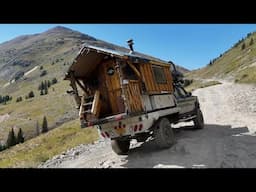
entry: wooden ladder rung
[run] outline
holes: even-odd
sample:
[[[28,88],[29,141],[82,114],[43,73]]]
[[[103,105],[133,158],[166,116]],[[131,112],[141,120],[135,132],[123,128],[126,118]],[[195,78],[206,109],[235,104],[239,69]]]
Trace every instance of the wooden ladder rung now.
[[[91,110],[85,110],[87,111],[83,111],[83,114],[87,113],[91,113]]]
[[[89,102],[82,105],[85,106],[92,105],[93,103],[94,102]]]

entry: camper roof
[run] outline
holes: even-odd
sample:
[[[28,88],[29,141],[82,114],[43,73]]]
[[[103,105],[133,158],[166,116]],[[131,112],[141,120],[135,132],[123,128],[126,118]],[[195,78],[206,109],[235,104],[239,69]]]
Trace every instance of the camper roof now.
[[[90,74],[97,66],[106,56],[113,57],[130,60],[134,63],[152,63],[158,65],[170,66],[170,63],[141,53],[135,52],[130,53],[130,50],[122,47],[121,49],[116,48],[112,47],[111,48],[99,47],[87,44],[84,44],[82,48],[81,48],[69,69],[68,72],[73,71],[76,78],[83,78]],[[69,78],[67,74],[65,79]]]

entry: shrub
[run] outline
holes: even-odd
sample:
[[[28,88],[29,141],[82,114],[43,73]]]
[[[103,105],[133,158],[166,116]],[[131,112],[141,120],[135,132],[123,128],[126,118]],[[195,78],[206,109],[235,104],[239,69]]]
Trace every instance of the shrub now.
[[[33,91],[30,91],[28,95],[28,98],[30,98],[34,97],[34,95]]]
[[[45,76],[47,73],[47,71],[45,70],[43,70],[40,75],[40,77]]]
[[[48,125],[47,121],[46,116],[44,116],[42,126],[42,133],[44,133],[48,132]]]
[[[17,97],[16,102],[21,102],[22,101],[22,97],[20,96],[21,97]]]
[[[58,82],[56,78],[53,78],[52,80],[52,84],[56,84]]]

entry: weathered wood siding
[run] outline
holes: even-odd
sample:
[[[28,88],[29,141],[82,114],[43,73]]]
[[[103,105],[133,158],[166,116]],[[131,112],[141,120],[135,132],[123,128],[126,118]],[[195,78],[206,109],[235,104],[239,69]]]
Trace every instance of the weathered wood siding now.
[[[152,64],[148,63],[143,63],[145,64],[140,64],[140,70],[142,77],[143,80],[145,84],[147,92],[150,94],[154,94],[161,93],[161,91],[173,92],[172,79],[171,73],[170,72],[170,68],[167,66],[160,66],[163,67],[164,72],[167,82],[165,83],[157,83],[155,80],[154,75],[152,69]]]
[[[106,82],[106,77],[105,72],[104,65],[99,65],[97,68],[95,76],[95,78],[98,78],[99,85],[99,89],[101,102],[100,117],[104,117],[111,114],[110,103]]]
[[[110,105],[112,110],[112,114],[116,114],[124,112],[124,108],[121,96],[121,91],[120,80],[118,72],[115,70],[114,74],[110,76],[110,75],[107,74],[107,70],[110,66],[111,67],[114,69],[115,69],[115,64],[113,60],[111,60],[101,64],[104,68],[104,74],[106,82],[105,83],[107,88]]]
[[[139,81],[137,80],[129,80],[129,83],[125,85],[124,86],[125,95],[128,102],[127,103],[129,112],[142,112],[143,110],[141,94],[140,86],[139,85]]]
[[[99,84],[98,89],[100,93],[100,102],[101,102],[99,118],[125,112],[125,108],[124,101],[121,95],[122,93],[120,82],[119,73],[115,68],[115,64],[113,60],[110,60],[105,62],[98,65],[97,69],[94,74],[92,74],[94,78],[97,78]],[[173,92],[172,83],[172,79],[169,67],[167,66],[161,66],[164,72],[165,77],[166,81],[165,83],[158,83],[156,82],[152,68],[152,64],[149,63],[141,64],[138,65],[141,76],[145,84],[146,88],[148,94],[157,94],[162,92],[160,91]],[[128,80],[129,83],[124,85],[124,93],[126,98],[128,110],[130,112],[139,112],[143,111],[143,106],[141,96],[142,93],[140,80]],[[109,75],[107,72],[111,66],[115,71],[113,75]]]

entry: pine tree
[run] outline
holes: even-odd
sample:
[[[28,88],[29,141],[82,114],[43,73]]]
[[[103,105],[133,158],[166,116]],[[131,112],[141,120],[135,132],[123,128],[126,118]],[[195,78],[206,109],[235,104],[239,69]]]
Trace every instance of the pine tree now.
[[[51,83],[49,79],[47,83],[48,89],[51,85]]]
[[[10,96],[8,95],[6,95],[5,98],[6,101],[9,101],[10,100]]]
[[[6,144],[7,147],[10,147],[15,145],[16,143],[16,139],[15,134],[13,128],[12,128],[10,132],[9,130],[8,138]]]
[[[36,135],[37,137],[40,133],[39,122],[37,120],[36,125]]]
[[[249,44],[250,46],[253,45],[254,41],[252,37]]]
[[[6,97],[3,97],[3,102],[1,102],[5,105],[7,101],[6,102]]]
[[[48,94],[48,88],[49,87],[45,86],[45,92],[44,93],[45,95]]]
[[[244,50],[246,46],[245,43],[243,43],[241,49]]]
[[[42,129],[42,133],[44,133],[48,132],[48,125],[47,120],[45,115],[43,119]]]
[[[45,86],[44,87],[44,82],[42,80],[41,85],[41,90],[43,90]]]
[[[17,145],[19,143],[23,143],[24,142],[24,138],[23,133],[21,128],[20,127],[17,137]]]

